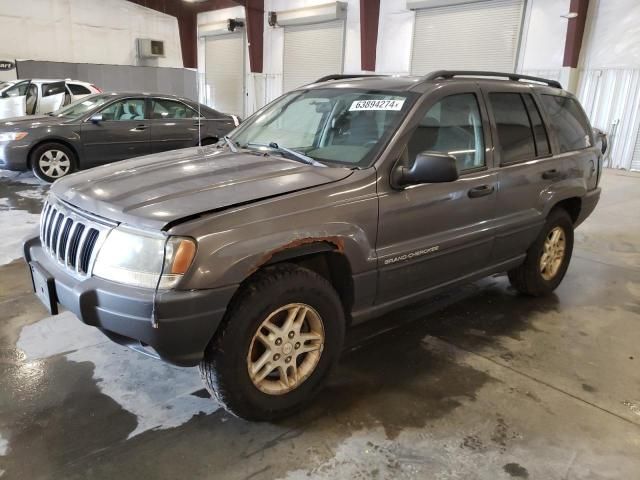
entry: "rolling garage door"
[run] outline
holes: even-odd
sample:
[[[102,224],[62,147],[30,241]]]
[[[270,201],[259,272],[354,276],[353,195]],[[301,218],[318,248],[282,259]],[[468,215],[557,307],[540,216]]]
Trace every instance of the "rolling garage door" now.
[[[510,72],[515,71],[520,33],[523,16],[523,8],[524,0],[489,0],[459,5],[422,9],[416,12],[411,68],[411,73],[421,75],[441,69],[466,70],[484,70]]]
[[[323,76],[343,72],[344,32],[344,20],[335,20],[329,22],[301,25],[284,26],[284,57],[283,80],[283,91],[286,92],[298,87],[312,82]]]
[[[633,153],[630,170],[634,171],[640,171],[640,128],[639,128],[636,139],[635,147]]]
[[[205,37],[205,83],[207,103],[212,107],[219,111],[240,116],[244,116],[245,53],[245,33],[239,32]]]

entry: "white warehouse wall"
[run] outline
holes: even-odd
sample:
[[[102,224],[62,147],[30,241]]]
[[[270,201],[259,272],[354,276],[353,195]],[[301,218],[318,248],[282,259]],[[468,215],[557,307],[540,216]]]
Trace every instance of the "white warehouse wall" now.
[[[568,20],[560,16],[569,13],[570,7],[570,0],[529,0],[522,33],[518,69],[522,73],[560,80],[563,65],[564,49],[568,24]]]
[[[123,0],[22,0],[18,2],[3,0],[0,4],[0,59],[21,59],[84,63],[137,65],[135,38],[148,38],[165,41],[165,58],[155,59],[145,65],[183,68],[177,18]],[[14,77],[16,72],[7,72]]]
[[[580,72],[579,97],[593,124],[609,134],[608,167],[640,170],[640,31],[638,19],[640,18],[640,2],[636,0],[591,0],[579,66]]]

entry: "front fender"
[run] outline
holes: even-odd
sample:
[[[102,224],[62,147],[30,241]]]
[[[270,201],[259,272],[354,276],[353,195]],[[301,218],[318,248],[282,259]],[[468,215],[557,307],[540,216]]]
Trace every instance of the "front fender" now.
[[[309,252],[308,245],[320,244],[344,255],[348,261],[353,275],[375,271],[377,262],[375,247],[377,231],[378,197],[371,177],[375,172],[356,172],[348,181],[338,182],[272,199],[250,204],[194,220],[171,228],[169,234],[190,236],[197,239],[198,247],[192,268],[184,277],[179,288],[186,289],[216,288],[240,283],[261,267],[271,262],[286,258],[282,253],[294,250]]]
[[[374,249],[363,229],[357,226],[344,223],[333,223],[293,230],[274,232],[267,235],[246,237],[226,243],[219,248],[205,252],[204,244],[198,245],[203,254],[196,256],[198,267],[190,277],[183,280],[192,288],[210,288],[225,285],[238,284],[260,268],[272,262],[290,258],[286,252],[292,252],[292,256],[324,250],[331,250],[345,255],[354,274],[365,271],[376,263]],[[311,246],[321,247],[317,249],[305,248]]]

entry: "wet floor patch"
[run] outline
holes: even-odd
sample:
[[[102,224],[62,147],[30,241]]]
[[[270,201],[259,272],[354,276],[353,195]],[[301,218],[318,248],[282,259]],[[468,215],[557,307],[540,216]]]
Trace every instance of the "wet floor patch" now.
[[[0,169],[0,229],[3,233],[3,245],[0,251],[0,265],[6,264],[22,255],[22,242],[31,235],[38,230],[39,217],[44,199],[49,189],[49,185],[40,181],[28,173],[10,172]]]
[[[195,415],[213,413],[219,406],[209,398],[190,395],[203,387],[197,369],[178,368],[139,354],[109,341],[99,330],[82,324],[73,314],[66,312],[60,315],[46,318],[34,324],[24,327],[17,343],[18,350],[23,352],[27,361],[38,360],[64,355],[67,360],[79,363],[90,362],[94,367],[94,380],[101,392],[113,399],[125,410],[134,414],[137,421],[136,428],[128,433],[128,437],[133,437],[147,430],[173,428],[186,422]]]

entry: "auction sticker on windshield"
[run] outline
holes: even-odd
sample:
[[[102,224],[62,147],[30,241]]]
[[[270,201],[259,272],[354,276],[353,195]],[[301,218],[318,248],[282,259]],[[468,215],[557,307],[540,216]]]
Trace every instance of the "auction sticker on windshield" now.
[[[348,111],[377,111],[386,110],[397,111],[401,110],[404,104],[404,99],[400,100],[358,100],[353,102]]]

